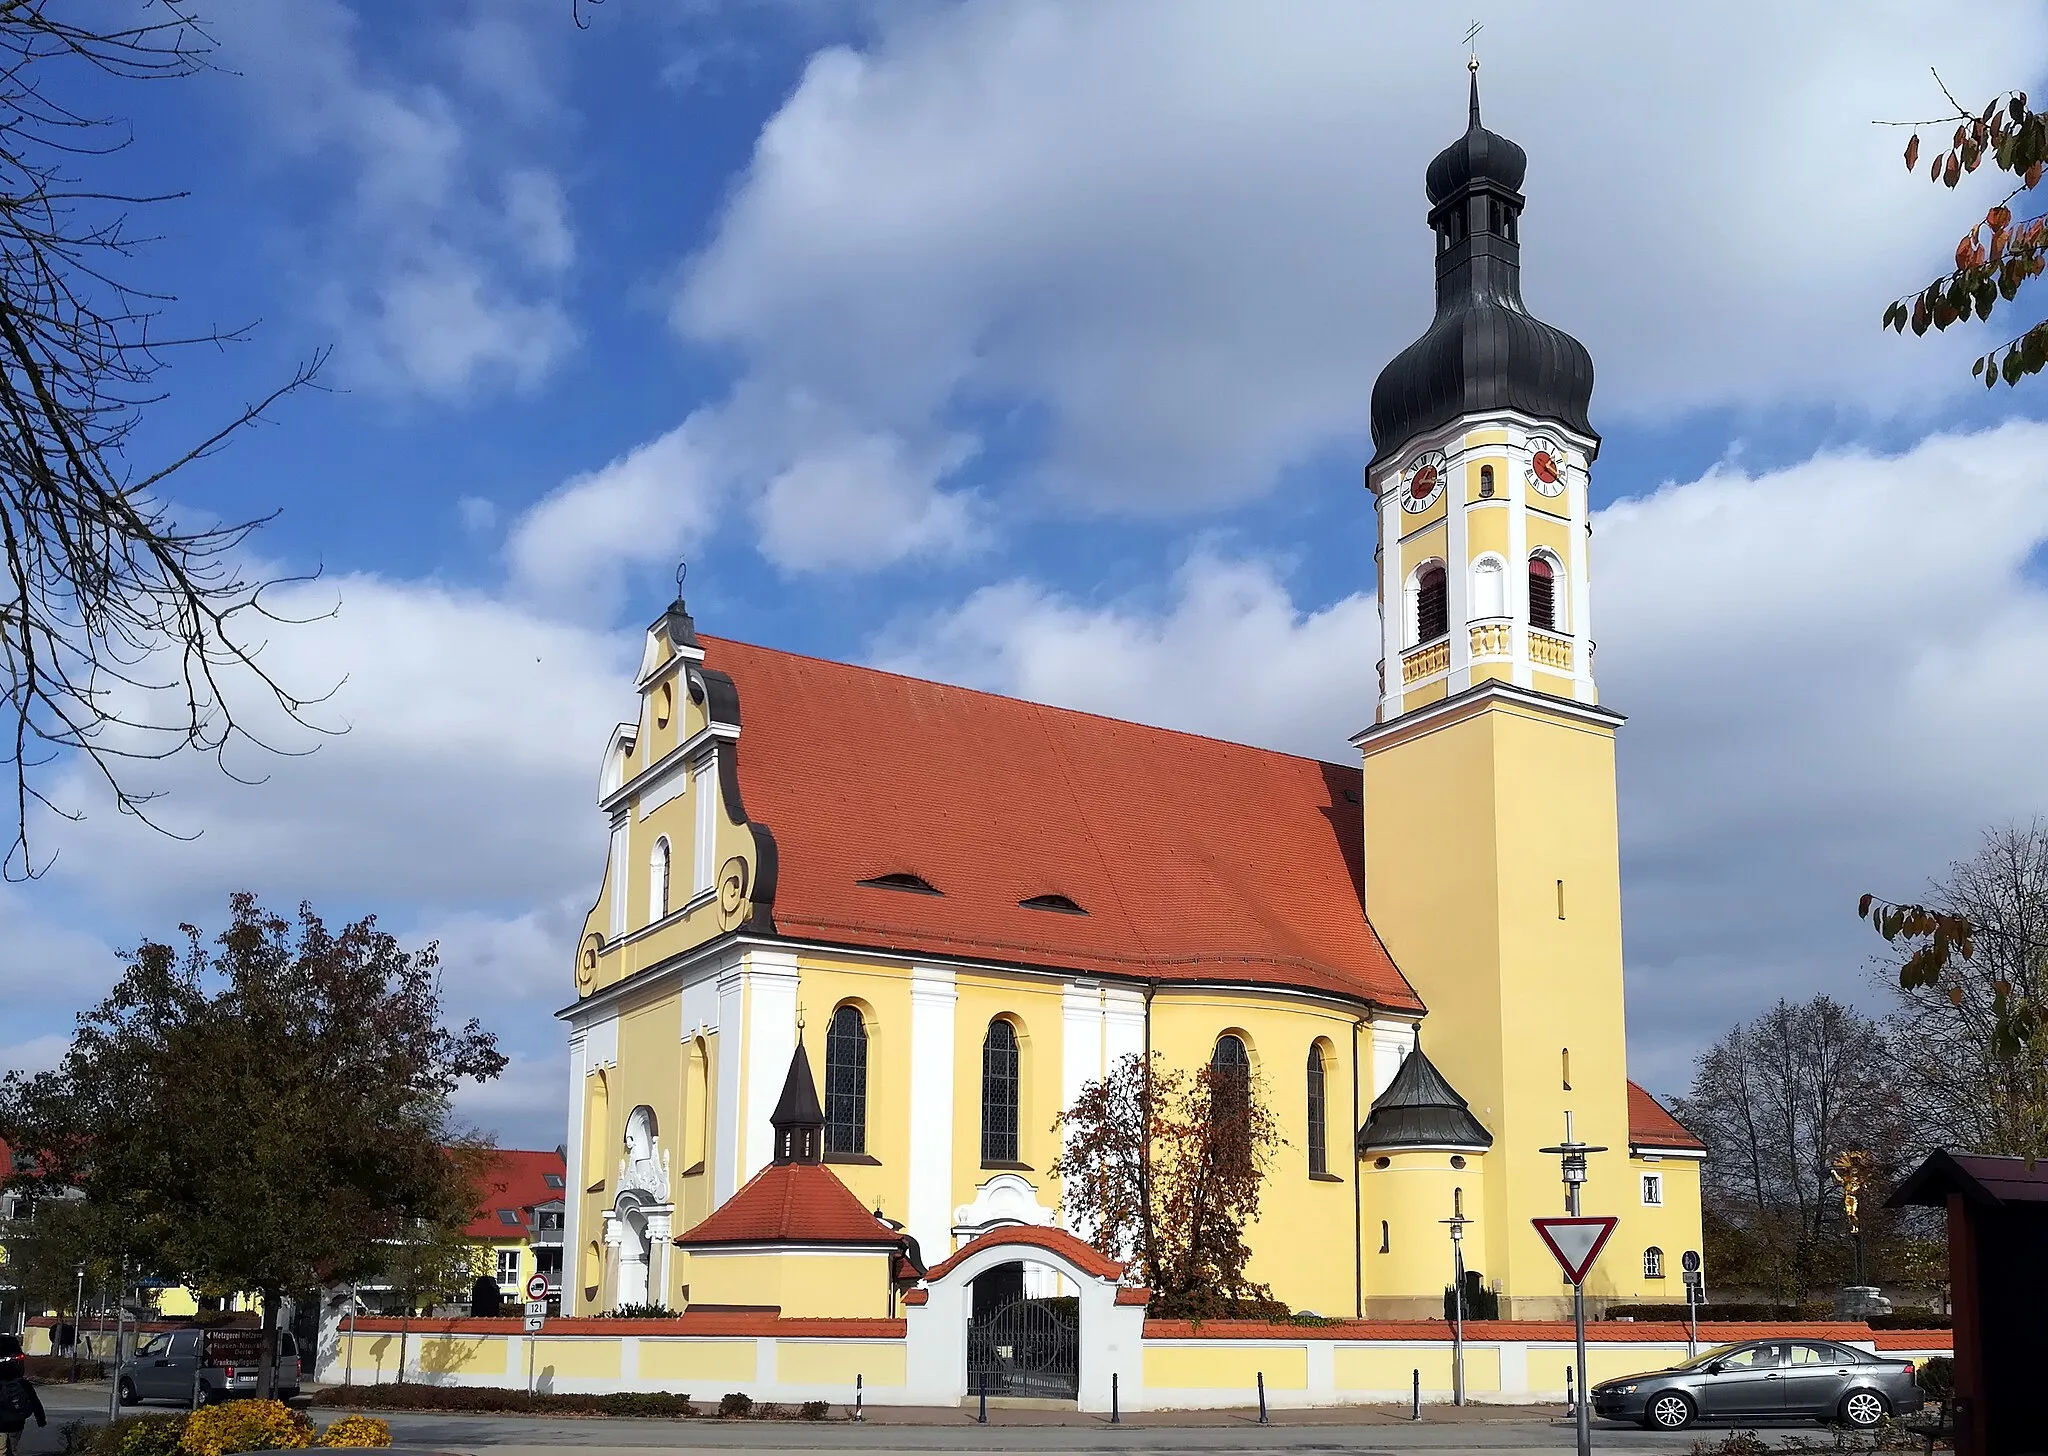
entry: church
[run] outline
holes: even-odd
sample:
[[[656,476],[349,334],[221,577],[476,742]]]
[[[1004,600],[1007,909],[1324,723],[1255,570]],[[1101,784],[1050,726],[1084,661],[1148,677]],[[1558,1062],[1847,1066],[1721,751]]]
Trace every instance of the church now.
[[[1598,697],[1588,483],[1600,442],[1588,418],[1594,369],[1584,346],[1526,309],[1519,274],[1525,152],[1481,123],[1475,71],[1467,128],[1426,170],[1437,309],[1428,329],[1384,368],[1371,393],[1373,552],[1380,608],[1377,698],[1345,761],[1321,761],[808,657],[701,632],[679,598],[647,628],[634,712],[604,748],[598,793],[611,833],[603,880],[577,949],[568,1026],[571,1082],[562,1311],[754,1309],[795,1317],[891,1317],[922,1273],[992,1228],[1064,1228],[1054,1120],[1083,1087],[1132,1054],[1247,1074],[1285,1137],[1266,1168],[1249,1273],[1292,1309],[1338,1318],[1441,1318],[1453,1263],[1447,1219],[1463,1214],[1463,1261],[1509,1319],[1568,1315],[1571,1291],[1529,1220],[1565,1210],[1556,1145],[1570,1126],[1591,1151],[1582,1210],[1620,1218],[1586,1291],[1594,1303],[1682,1300],[1680,1255],[1700,1249],[1699,1142],[1627,1076],[1615,758],[1623,717]],[[1024,1293],[1056,1293],[1057,1277],[1024,1260],[1014,1277]]]

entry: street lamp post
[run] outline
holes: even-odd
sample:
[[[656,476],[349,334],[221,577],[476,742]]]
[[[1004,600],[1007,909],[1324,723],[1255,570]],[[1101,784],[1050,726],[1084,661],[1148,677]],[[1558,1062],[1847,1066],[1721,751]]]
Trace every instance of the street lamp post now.
[[[1462,1188],[1454,1189],[1454,1209],[1452,1218],[1440,1221],[1449,1228],[1452,1242],[1454,1279],[1452,1312],[1453,1374],[1453,1403],[1458,1407],[1464,1405],[1466,1390],[1464,1342],[1464,1302],[1465,1275],[1462,1254],[1462,1238],[1465,1226],[1471,1222],[1462,1212]]]
[[[84,1264],[80,1263],[77,1268],[77,1283],[74,1304],[74,1318],[72,1322],[72,1361],[70,1381],[74,1384],[78,1383],[80,1376],[79,1346],[82,1333],[82,1303],[86,1270]]]
[[[1572,1112],[1565,1111],[1565,1139],[1558,1145],[1540,1149],[1560,1156],[1568,1217],[1580,1217],[1580,1192],[1587,1178],[1588,1155],[1608,1149],[1578,1142],[1574,1136]],[[1580,1456],[1590,1456],[1590,1393],[1587,1386],[1587,1368],[1583,1282],[1575,1280],[1573,1286],[1577,1386],[1576,1421],[1577,1449]]]

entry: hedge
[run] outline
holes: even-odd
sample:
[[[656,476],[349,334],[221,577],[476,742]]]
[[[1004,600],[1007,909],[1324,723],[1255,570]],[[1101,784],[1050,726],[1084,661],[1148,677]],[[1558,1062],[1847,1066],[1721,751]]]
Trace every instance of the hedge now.
[[[687,1394],[629,1392],[589,1393],[532,1393],[516,1388],[404,1384],[330,1386],[312,1394],[311,1404],[385,1410],[426,1410],[542,1414],[546,1413],[684,1418],[698,1414]]]
[[[1702,1322],[1827,1321],[1834,1319],[1832,1306],[1824,1302],[1791,1303],[1730,1302],[1699,1305],[1698,1317]],[[1602,1318],[1654,1321],[1686,1322],[1689,1308],[1685,1303],[1657,1303],[1653,1304],[1618,1304],[1610,1306]]]

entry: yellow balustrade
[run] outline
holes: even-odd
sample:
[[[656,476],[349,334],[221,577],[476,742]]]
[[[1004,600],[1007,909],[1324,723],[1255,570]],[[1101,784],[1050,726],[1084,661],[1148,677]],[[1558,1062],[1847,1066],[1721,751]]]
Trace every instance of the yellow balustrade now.
[[[1573,649],[1571,640],[1554,636],[1532,629],[1530,633],[1530,660],[1536,665],[1568,672],[1573,668]]]
[[[1449,662],[1449,643],[1446,638],[1412,651],[1403,657],[1403,685],[1411,684],[1448,668]]]

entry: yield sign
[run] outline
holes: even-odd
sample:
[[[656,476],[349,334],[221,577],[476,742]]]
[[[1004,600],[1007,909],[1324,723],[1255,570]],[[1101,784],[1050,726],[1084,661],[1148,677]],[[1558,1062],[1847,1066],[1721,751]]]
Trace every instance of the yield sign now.
[[[1532,1222],[1538,1234],[1562,1267],[1567,1279],[1575,1285],[1581,1284],[1619,1221],[1613,1216],[1535,1218]]]

